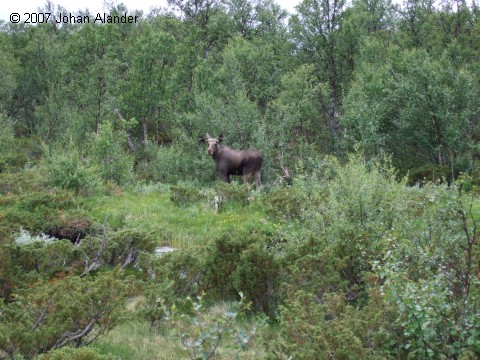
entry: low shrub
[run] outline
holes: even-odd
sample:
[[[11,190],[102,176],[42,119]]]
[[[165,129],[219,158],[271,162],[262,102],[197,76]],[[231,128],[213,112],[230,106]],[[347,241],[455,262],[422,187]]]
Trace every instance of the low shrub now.
[[[148,255],[142,256],[141,262],[141,266],[145,271],[145,283],[144,300],[139,304],[140,314],[155,328],[159,328],[164,323],[165,317],[165,313],[162,304],[173,305],[180,298],[199,296],[202,292],[203,278],[203,271],[204,255],[202,249],[198,248],[189,248],[187,249],[181,249],[160,255]]]
[[[431,182],[446,181],[452,181],[452,172],[450,167],[446,166],[442,166],[431,164],[427,164],[422,166],[414,168],[409,171],[409,182],[413,185],[419,183]]]
[[[53,151],[46,151],[46,156],[44,159],[44,164],[48,177],[49,186],[72,190],[76,194],[87,195],[91,195],[101,190],[101,182],[97,174],[98,169],[88,164],[86,159],[83,159],[77,148],[70,144],[69,150],[61,149]]]
[[[45,169],[41,167],[34,168],[30,168],[15,172],[10,172],[0,173],[0,195],[18,195],[23,193],[44,191],[48,187],[47,183],[48,181],[47,176],[45,173]]]
[[[0,173],[14,171],[22,171],[21,169],[29,168],[33,164],[37,164],[43,153],[43,139],[38,136],[30,136],[26,137],[18,136],[17,130],[15,126],[16,121],[7,117],[2,113],[0,111]]]
[[[41,233],[38,235],[32,235],[27,230],[21,229],[19,234],[15,238],[14,242],[8,247],[16,265],[20,267],[24,273],[34,272],[48,278],[57,273],[65,270],[72,266],[72,263],[79,258],[76,250],[71,242],[66,240],[59,240]]]
[[[78,347],[90,344],[116,324],[124,310],[126,299],[126,290],[129,286],[128,281],[123,279],[119,272],[103,272],[94,277],[85,277],[69,276],[62,279],[52,279],[52,281],[39,281],[30,287],[16,291],[15,300],[2,307],[0,322],[0,349],[12,357],[20,355],[26,358],[33,358],[42,353],[68,346]]]
[[[80,243],[80,248],[85,255],[85,273],[94,271],[102,266],[116,267],[125,268],[131,265],[137,265],[141,254],[153,252],[157,243],[157,239],[151,231],[135,228],[126,228],[115,231],[111,231],[104,229],[103,234],[85,238]]]
[[[100,124],[96,133],[92,134],[89,146],[88,153],[92,162],[96,169],[101,179],[106,183],[110,180],[121,186],[129,185],[134,177],[133,169],[135,160],[133,155],[126,150],[127,138],[126,130],[128,124],[121,122],[115,124],[109,120]]]
[[[229,304],[225,307],[216,307],[212,309],[206,309],[202,297],[197,297],[196,302],[189,298],[186,305],[189,309],[186,313],[179,311],[176,306],[168,307],[164,305],[164,311],[166,315],[166,319],[170,326],[171,330],[171,335],[179,340],[189,359],[210,359],[216,357],[221,346],[227,358],[240,358],[240,353],[247,348],[251,338],[256,334],[257,328],[264,325],[264,321],[258,320],[248,330],[240,325],[238,319],[247,311],[249,307],[242,294],[240,294],[240,300]]]
[[[187,183],[179,183],[181,184],[174,185],[170,187],[170,194],[171,192],[170,200],[174,203],[178,205],[185,205],[207,199],[205,194],[204,194],[194,186]]]
[[[257,311],[263,311],[270,315],[274,314],[278,292],[278,284],[279,268],[273,253],[267,247],[271,240],[267,234],[246,229],[235,233],[227,232],[221,233],[209,243],[206,249],[204,268],[204,281],[208,291],[207,295],[215,299],[236,299],[239,292],[244,293],[247,299],[252,302],[253,309]]]
[[[218,181],[215,185],[215,189],[218,195],[224,202],[232,201],[240,203],[242,205],[248,205],[252,189],[251,185],[238,184],[234,183],[227,183]]]
[[[306,196],[300,191],[292,187],[286,188],[277,188],[266,194],[262,197],[262,201],[266,214],[275,218],[288,221],[288,220],[299,219],[306,206]]]
[[[169,184],[175,184],[181,181],[197,181],[201,183],[212,181],[215,177],[213,162],[204,154],[200,154],[192,147],[186,150],[178,146],[172,145],[169,146],[150,144],[146,152],[145,158],[140,161],[136,168],[137,175],[142,179]]]
[[[69,347],[65,347],[63,348],[49,351],[48,353],[40,355],[36,358],[39,360],[113,360],[116,358],[114,356],[101,354],[99,351],[94,348],[88,347],[75,348]]]
[[[347,359],[384,360],[396,358],[390,352],[395,345],[395,334],[393,330],[395,319],[395,313],[379,293],[371,292],[370,301],[364,308],[357,308],[349,305],[343,293],[339,292],[323,295],[322,301],[318,301],[315,295],[299,291],[286,301],[280,308],[279,323],[280,339],[271,341],[266,345],[270,351],[271,359],[278,358],[313,359]]]
[[[5,238],[10,238],[12,233],[16,232],[20,228],[24,228],[35,234],[41,232],[57,238],[61,238],[68,239],[74,242],[78,241],[87,235],[96,232],[94,223],[90,219],[86,211],[82,209],[83,205],[82,200],[74,195],[71,191],[53,189],[50,191],[23,192],[19,195],[0,198],[5,206],[0,212],[0,242],[2,242],[1,235],[5,235]]]

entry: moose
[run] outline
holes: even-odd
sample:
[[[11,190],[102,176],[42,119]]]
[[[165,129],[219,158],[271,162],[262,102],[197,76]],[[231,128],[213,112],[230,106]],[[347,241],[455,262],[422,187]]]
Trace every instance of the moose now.
[[[260,172],[263,162],[263,158],[261,154],[258,150],[254,149],[237,150],[227,146],[219,145],[222,141],[226,140],[222,132],[218,137],[213,138],[207,133],[201,140],[208,143],[207,154],[212,157],[215,162],[216,168],[220,175],[221,179],[225,182],[230,182],[230,175],[243,175],[245,185],[249,181],[252,175],[254,176],[257,190],[261,185],[261,179]]]

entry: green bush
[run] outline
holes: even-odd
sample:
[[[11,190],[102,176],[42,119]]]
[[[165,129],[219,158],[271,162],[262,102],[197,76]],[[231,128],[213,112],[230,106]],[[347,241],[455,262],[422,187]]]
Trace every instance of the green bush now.
[[[73,193],[69,191],[56,189],[49,191],[23,192],[19,195],[0,198],[3,202],[4,208],[0,212],[0,235],[15,232],[22,227],[33,233],[37,233],[41,232],[57,238],[62,238],[77,241],[91,233],[95,233],[95,226],[89,218],[85,210],[82,209],[83,205],[81,198],[75,197]]]
[[[374,292],[369,295],[370,300],[368,304],[360,309],[349,305],[343,292],[324,293],[320,302],[315,295],[300,291],[293,294],[280,309],[279,322],[280,340],[268,342],[267,346],[272,354],[276,354],[270,358],[321,359],[350,359],[367,360],[374,359],[379,360],[394,359],[390,352],[395,343],[395,335],[394,328],[395,314],[379,293]]]
[[[243,205],[248,205],[252,189],[251,185],[238,184],[234,183],[227,183],[218,181],[215,185],[215,189],[217,193],[224,202],[228,202],[230,201],[237,202]]]
[[[427,164],[422,166],[414,168],[409,171],[409,182],[413,185],[419,183],[431,182],[448,181],[452,181],[452,175],[451,168],[447,166],[442,166],[431,164]]]
[[[23,229],[21,229],[20,233],[16,235],[14,240],[0,245],[0,297],[9,301],[13,300],[14,295],[18,289],[27,288],[32,286],[37,282],[56,277],[61,278],[72,272],[81,271],[81,257],[75,246],[69,240],[59,240],[48,236],[44,234],[34,235]]]
[[[236,269],[232,275],[232,284],[235,289],[244,293],[246,298],[252,302],[252,309],[257,312],[262,312],[273,317],[277,308],[277,303],[279,295],[279,280],[280,268],[273,254],[267,248],[265,238],[254,242],[247,247],[241,254]]]
[[[140,314],[147,319],[152,326],[157,328],[164,324],[165,314],[162,304],[166,304],[171,305],[176,303],[179,298],[192,297],[199,296],[203,290],[203,274],[204,254],[202,248],[189,248],[185,249],[179,249],[172,252],[160,255],[147,255],[142,257],[141,265],[148,275],[145,279],[144,301],[139,304]]]
[[[15,172],[0,173],[0,195],[18,195],[27,192],[38,192],[45,189],[47,186],[47,177],[43,168],[30,168]]]
[[[171,335],[179,339],[182,346],[190,359],[210,359],[215,358],[220,346],[228,350],[223,353],[226,353],[228,358],[240,358],[241,351],[245,349],[249,343],[251,338],[256,332],[258,327],[265,325],[263,320],[257,321],[248,330],[241,326],[238,320],[249,308],[242,294],[240,294],[240,301],[234,302],[223,308],[218,307],[211,309],[205,309],[202,297],[197,297],[196,301],[187,298],[187,305],[189,309],[187,313],[183,313],[175,306],[168,307],[164,306],[167,321],[171,330]]]
[[[0,112],[0,127],[2,130],[0,133],[0,173],[6,171],[15,161],[16,157],[16,153],[14,144],[15,140],[14,137],[14,133],[13,122],[9,120],[4,117],[3,113]]]
[[[71,149],[67,150],[63,149],[56,150],[52,152],[48,152],[44,160],[45,165],[48,176],[49,185],[55,187],[72,190],[77,194],[86,195],[91,195],[97,192],[101,189],[100,181],[97,175],[97,169],[87,164],[86,159],[82,159],[82,156],[76,148],[70,145]]]
[[[264,195],[262,199],[266,214],[277,219],[287,220],[299,219],[305,208],[307,206],[305,194],[292,187],[287,188],[277,188]]]
[[[480,168],[476,168],[470,173],[461,173],[456,181],[456,183],[461,191],[470,192],[476,194],[480,193]]]
[[[206,248],[205,269],[205,280],[210,289],[210,294],[217,299],[234,299],[238,293],[233,281],[233,275],[236,271],[242,252],[246,250],[251,243],[255,241],[254,237],[248,231],[240,231],[236,233],[230,232],[223,232],[210,241]]]
[[[141,160],[136,169],[137,173],[142,179],[169,184],[174,184],[185,181],[196,181],[200,183],[205,183],[210,181],[215,178],[214,167],[213,163],[209,157],[204,154],[199,154],[198,149],[191,147],[187,149],[174,145],[166,146],[150,144],[147,153],[147,157]]]
[[[450,188],[445,185],[437,186],[429,184],[412,189],[412,201],[422,204],[422,212],[415,211],[410,213],[403,223],[396,226],[389,238],[392,248],[383,258],[375,263],[378,273],[383,279],[383,289],[386,300],[397,306],[397,322],[402,336],[399,343],[400,348],[418,359],[463,358],[468,359],[480,357],[480,313],[477,302],[480,292],[478,277],[480,269],[478,241],[478,212],[471,198],[467,197],[454,188]]]
[[[81,241],[79,246],[85,255],[86,272],[94,271],[102,266],[117,267],[124,268],[128,266],[137,264],[142,253],[152,253],[157,245],[157,239],[152,231],[135,228],[126,228],[115,231],[104,230],[103,234],[86,238]]]
[[[170,188],[170,194],[171,192],[170,200],[174,203],[178,205],[185,205],[194,203],[202,200],[206,200],[206,195],[199,190],[198,190],[196,186],[186,183],[181,183],[176,185],[172,185]]]
[[[92,139],[90,143],[89,152],[93,163],[98,169],[101,179],[106,183],[110,180],[121,186],[128,185],[133,179],[134,156],[129,153],[125,148],[127,140],[127,136],[125,130],[125,124],[121,124],[117,130],[109,120],[99,125],[98,131],[92,135]]]
[[[90,347],[83,347],[79,348],[63,347],[65,348],[50,351],[37,357],[38,360],[113,360],[116,358],[114,356],[101,354],[98,350]]]
[[[247,229],[236,232],[224,232],[220,234],[209,243],[206,249],[204,268],[205,275],[204,284],[208,289],[208,295],[216,299],[235,299],[240,291],[244,293],[249,301],[252,301],[253,309],[271,314],[275,311],[278,294],[278,282],[279,268],[273,253],[268,250],[267,245],[271,239],[261,232],[251,231]]]
[[[477,338],[480,331],[479,314],[475,299],[479,297],[478,274],[479,255],[478,240],[478,201],[453,186],[426,183],[421,187],[406,187],[406,180],[397,181],[395,171],[387,163],[367,162],[353,155],[345,165],[336,164],[336,176],[325,181],[320,188],[322,202],[306,195],[306,207],[299,218],[300,226],[284,232],[286,238],[281,259],[282,269],[282,297],[284,301],[280,307],[281,339],[281,353],[297,358],[328,357],[330,353],[337,358],[396,358],[403,359],[476,358],[480,352]],[[292,184],[295,190],[305,194],[314,178],[308,178],[304,182]],[[370,319],[387,319],[382,325],[370,328]],[[344,310],[340,313],[331,311],[332,307]]]
[[[126,297],[129,285],[128,281],[122,279],[118,272],[103,272],[94,277],[85,277],[69,276],[62,279],[53,279],[49,281],[39,281],[30,287],[16,291],[15,300],[2,308],[2,315],[0,319],[0,350],[12,355],[18,354],[28,358],[33,358],[39,354],[66,346],[73,346],[77,347],[90,344],[114,326],[124,310]]]
[[[21,229],[13,244],[10,246],[10,250],[17,266],[21,267],[22,271],[27,273],[33,271],[48,278],[57,273],[65,270],[71,267],[73,262],[78,259],[78,255],[74,246],[69,240],[60,240],[48,236],[42,233],[33,237],[28,231]]]
[[[299,184],[297,190],[304,194],[306,205],[301,221],[302,227],[302,240],[298,245],[298,238],[290,244],[292,255],[298,253],[300,262],[306,261],[310,258],[315,258],[329,268],[327,278],[336,273],[340,276],[337,288],[342,288],[351,293],[351,297],[357,301],[366,301],[366,278],[371,272],[371,262],[382,256],[388,249],[386,238],[392,228],[402,221],[405,214],[405,205],[404,200],[408,195],[403,184],[397,182],[395,172],[388,164],[370,163],[353,155],[345,165],[336,164],[336,177],[324,184],[316,190],[315,184],[309,185],[310,181],[317,182],[316,178],[310,178]],[[321,195],[321,200],[315,197],[316,192]],[[316,275],[312,272],[311,279],[316,279]],[[291,263],[297,260],[290,259]]]

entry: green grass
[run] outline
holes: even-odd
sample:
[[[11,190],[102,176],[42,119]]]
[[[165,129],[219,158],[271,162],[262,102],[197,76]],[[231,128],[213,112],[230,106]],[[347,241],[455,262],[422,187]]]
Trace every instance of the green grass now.
[[[94,343],[91,347],[97,349],[101,354],[113,356],[116,360],[174,360],[189,359],[187,352],[182,348],[180,340],[172,336],[167,336],[152,329],[146,321],[137,320],[126,322],[117,326]],[[265,358],[266,356],[264,347],[261,341],[255,341],[257,338],[252,338],[247,349],[241,351],[238,355],[238,359],[252,360]],[[232,351],[227,347],[221,345],[217,350],[215,359],[232,359]],[[241,325],[249,327],[248,322]],[[217,308],[223,306],[218,304]],[[164,329],[166,333],[169,329]],[[216,311],[215,307],[212,311]]]
[[[215,214],[213,205],[206,200],[182,206],[174,204],[171,200],[169,192],[151,192],[136,194],[129,193],[122,195],[99,197],[90,199],[91,216],[99,223],[108,225],[115,228],[126,227],[138,227],[158,233],[159,245],[178,247],[186,247],[194,245],[203,245],[217,233],[221,231],[232,231],[249,226],[258,229],[275,227],[268,219],[258,199],[252,204],[245,206],[232,201],[224,204],[220,212]]]
[[[178,344],[168,338],[156,333],[149,326],[147,322],[138,321],[134,321],[119,325],[103,337],[92,346],[105,355],[112,355],[119,360],[163,360],[188,359],[185,353]]]

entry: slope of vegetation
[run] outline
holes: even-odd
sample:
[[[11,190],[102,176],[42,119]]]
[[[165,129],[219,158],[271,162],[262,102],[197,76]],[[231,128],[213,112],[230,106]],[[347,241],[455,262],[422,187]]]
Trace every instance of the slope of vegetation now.
[[[58,24],[53,21],[36,25],[0,23],[0,348],[0,359],[231,359],[476,359],[480,357],[480,261],[479,64],[480,38],[479,9],[475,3],[408,0],[398,6],[386,0],[370,1],[303,0],[291,15],[269,0],[168,0],[169,7],[142,14],[121,4],[108,9],[110,15],[133,14],[140,20],[129,24]],[[256,147],[263,153],[262,188],[218,182],[213,163],[198,140],[207,133],[226,135],[226,143],[236,148]],[[47,1],[45,12],[69,12]]]

